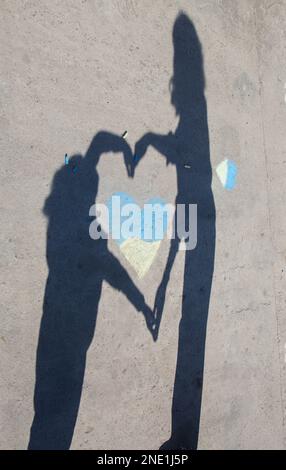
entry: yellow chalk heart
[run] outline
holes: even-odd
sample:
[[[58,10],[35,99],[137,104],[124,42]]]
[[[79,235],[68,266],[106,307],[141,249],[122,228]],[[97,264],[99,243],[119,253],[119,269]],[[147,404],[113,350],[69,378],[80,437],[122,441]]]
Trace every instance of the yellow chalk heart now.
[[[137,238],[131,238],[124,241],[120,246],[120,250],[123,254],[127,260],[134,269],[138,275],[139,279],[143,278],[150,268],[154,260],[160,246],[162,240],[151,242],[147,242],[141,239]]]

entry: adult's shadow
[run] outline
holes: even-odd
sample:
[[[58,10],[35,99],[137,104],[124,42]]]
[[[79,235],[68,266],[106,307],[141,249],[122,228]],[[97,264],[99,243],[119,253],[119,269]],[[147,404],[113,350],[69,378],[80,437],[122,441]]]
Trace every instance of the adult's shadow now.
[[[93,139],[85,157],[76,155],[54,175],[51,193],[45,203],[43,211],[48,220],[46,257],[49,271],[45,292],[37,352],[34,403],[35,413],[30,435],[29,449],[69,449],[71,442],[79,407],[84,375],[87,351],[94,335],[99,302],[103,281],[107,281],[113,288],[122,292],[138,311],[142,311],[151,332],[152,313],[145,303],[144,298],[126,271],[117,259],[108,249],[107,239],[93,240],[88,233],[92,219],[89,215],[90,208],[95,204],[98,188],[99,176],[96,169],[101,155],[106,152],[123,152],[127,173],[132,177],[132,153],[126,141],[120,137],[106,132],[99,132]]]
[[[186,228],[190,224],[188,208],[189,204],[197,204],[197,246],[193,249],[186,249],[185,254],[184,281],[182,299],[182,315],[179,328],[178,352],[172,406],[172,430],[170,439],[162,445],[161,449],[197,449],[201,407],[207,320],[214,265],[215,241],[215,206],[211,187],[212,175],[210,157],[207,107],[204,92],[205,84],[202,48],[195,27],[186,14],[180,13],[175,22],[173,30],[174,62],[174,71],[171,83],[171,101],[179,118],[178,126],[173,134],[161,135],[150,132],[144,135],[135,146],[135,154],[138,163],[144,156],[150,144],[166,158],[166,164],[175,164],[177,175],[177,194],[175,204],[185,204]],[[158,334],[170,275],[180,244],[180,239],[175,229],[175,236],[171,242],[167,263],[156,295],[154,311],[157,324],[156,337]]]

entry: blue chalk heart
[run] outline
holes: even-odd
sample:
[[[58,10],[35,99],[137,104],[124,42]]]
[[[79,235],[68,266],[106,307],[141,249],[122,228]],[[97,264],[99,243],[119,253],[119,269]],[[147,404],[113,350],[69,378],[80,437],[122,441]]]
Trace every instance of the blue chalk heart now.
[[[126,239],[122,234],[121,230],[122,224],[129,216],[122,216],[121,211],[124,206],[128,204],[137,204],[134,198],[126,193],[122,192],[118,192],[113,194],[107,202],[107,205],[109,213],[109,232],[112,233],[112,219],[113,221],[113,229],[120,234],[120,238],[115,240],[120,246]],[[144,219],[144,210],[142,207],[141,212],[140,226],[138,230],[140,234],[140,239],[150,243],[162,240],[168,227],[168,215],[166,211],[162,212],[162,216],[155,218],[154,214],[147,220]],[[152,198],[145,203],[152,206],[159,205],[163,208],[167,204],[162,198]],[[116,214],[114,212],[114,208],[112,204],[112,197],[115,196],[119,197],[119,207]],[[147,237],[151,232],[151,237],[147,238]],[[145,236],[145,228],[146,230],[146,239]]]

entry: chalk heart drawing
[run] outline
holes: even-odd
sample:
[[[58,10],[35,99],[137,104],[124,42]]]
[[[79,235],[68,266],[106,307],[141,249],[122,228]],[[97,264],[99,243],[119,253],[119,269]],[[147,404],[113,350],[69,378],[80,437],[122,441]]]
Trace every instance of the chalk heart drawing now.
[[[121,215],[122,208],[128,204],[137,204],[134,198],[126,193],[122,192],[118,192],[113,194],[107,202],[107,206],[109,211],[109,219],[110,235],[112,228],[112,219],[116,231],[120,229],[121,238],[115,240],[119,247],[121,252],[136,272],[139,278],[140,279],[144,277],[149,270],[155,258],[161,243],[164,237],[168,227],[168,218],[166,212],[162,213],[162,217],[155,218],[154,216],[148,220],[144,220],[144,211],[142,207],[141,212],[141,222],[139,230],[140,238],[136,237],[131,237],[126,239],[122,237],[121,228],[123,222],[129,218]],[[113,214],[112,199],[113,196],[119,196],[120,200],[120,213]],[[153,205],[158,204],[163,208],[167,202],[160,198],[153,198],[148,200],[145,204]],[[144,228],[148,227],[148,233],[152,234],[151,239],[144,239]],[[158,224],[161,224],[162,231],[158,238]],[[155,231],[155,222],[156,224],[157,231]]]

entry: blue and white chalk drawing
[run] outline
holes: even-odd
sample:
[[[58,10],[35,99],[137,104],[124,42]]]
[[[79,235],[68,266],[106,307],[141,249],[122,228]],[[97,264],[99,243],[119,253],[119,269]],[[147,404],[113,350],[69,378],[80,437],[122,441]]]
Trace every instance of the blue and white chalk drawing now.
[[[142,207],[141,212],[141,221],[138,233],[140,233],[140,237],[125,238],[122,234],[121,227],[123,223],[129,216],[122,216],[121,212],[123,207],[128,204],[137,204],[133,197],[123,192],[118,192],[113,194],[107,202],[107,205],[109,213],[109,231],[111,234],[112,220],[113,218],[113,230],[114,230],[121,235],[116,241],[122,253],[135,270],[139,278],[142,278],[147,272],[151,266],[166,232],[168,227],[168,217],[165,211],[162,211],[162,216],[156,218],[152,216],[151,220],[144,221],[144,211]],[[160,198],[152,198],[145,203],[153,206],[154,205],[159,204],[162,208],[165,206],[166,202]],[[112,211],[113,209],[112,198],[117,195],[120,199],[120,211],[116,210],[115,215]],[[144,229],[148,229],[148,234],[151,234],[151,238],[147,239],[144,235]],[[160,225],[162,230],[158,230],[158,225]]]
[[[236,183],[237,172],[237,168],[236,164],[232,161],[227,159],[225,159],[217,166],[216,171],[218,177],[223,187],[228,190],[232,190],[235,187]]]
[[[107,206],[109,214],[109,227],[112,228],[112,219],[115,226],[114,228],[116,233],[120,233],[120,238],[115,241],[120,245],[126,240],[122,234],[121,227],[123,223],[129,216],[122,215],[122,211],[123,207],[129,204],[133,204],[138,205],[133,197],[123,192],[116,192],[111,196],[107,202]],[[154,213],[150,219],[151,220],[144,220],[144,211],[142,207],[141,212],[141,219],[139,223],[138,233],[140,233],[140,239],[150,243],[161,240],[164,238],[168,225],[168,218],[167,213],[163,211],[155,218]],[[151,198],[145,204],[154,207],[156,204],[163,208],[167,204],[162,198]],[[113,211],[112,198],[117,196],[120,202],[119,213],[114,214]],[[158,225],[161,226],[162,230],[158,230]],[[144,231],[146,228],[146,235]],[[152,236],[147,237],[148,234]]]

